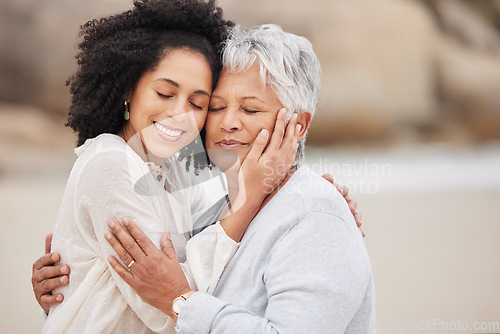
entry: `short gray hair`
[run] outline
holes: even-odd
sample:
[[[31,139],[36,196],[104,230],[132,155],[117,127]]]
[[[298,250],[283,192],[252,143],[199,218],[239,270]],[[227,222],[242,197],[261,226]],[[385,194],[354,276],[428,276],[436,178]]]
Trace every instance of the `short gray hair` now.
[[[265,24],[245,31],[241,26],[236,26],[231,30],[230,35],[223,48],[223,68],[231,73],[238,73],[246,71],[257,60],[260,67],[260,76],[264,85],[269,86],[275,93],[281,104],[290,111],[297,113],[303,110],[309,110],[314,116],[320,85],[320,64],[311,44],[307,38],[282,31],[280,26],[272,24]],[[296,161],[303,159],[305,137],[299,144]],[[291,117],[291,113],[287,116]]]

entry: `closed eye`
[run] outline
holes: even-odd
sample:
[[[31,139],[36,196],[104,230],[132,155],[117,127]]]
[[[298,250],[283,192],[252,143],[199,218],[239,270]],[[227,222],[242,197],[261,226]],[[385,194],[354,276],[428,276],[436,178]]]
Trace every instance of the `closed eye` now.
[[[254,110],[243,108],[242,109],[247,113],[252,114],[258,113],[261,111],[257,110]]]
[[[162,98],[170,98],[173,96],[169,95],[165,95],[159,92],[157,92],[158,96]]]
[[[203,110],[203,107],[197,105],[192,102],[189,102],[191,105],[192,106],[196,109],[201,110]]]

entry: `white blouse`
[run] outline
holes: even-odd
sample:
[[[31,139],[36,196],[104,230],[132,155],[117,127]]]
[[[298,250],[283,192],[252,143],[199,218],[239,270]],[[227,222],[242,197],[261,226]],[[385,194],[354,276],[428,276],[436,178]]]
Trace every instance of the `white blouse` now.
[[[65,299],[61,304],[51,307],[43,333],[175,333],[173,321],[164,313],[144,302],[119,276],[108,264],[107,257],[115,252],[103,236],[107,229],[107,221],[112,218],[120,219],[125,216],[131,217],[159,248],[162,233],[169,229],[176,253],[192,289],[212,293],[224,269],[239,245],[227,236],[220,224],[211,225],[193,237],[193,216],[202,216],[203,211],[212,205],[213,201],[196,179],[175,157],[166,160],[167,172],[149,163],[145,163],[119,136],[104,133],[74,150],[78,157],[71,172],[56,222],[51,250],[61,253],[61,263],[69,264],[70,270],[69,284],[55,291],[62,293]]]

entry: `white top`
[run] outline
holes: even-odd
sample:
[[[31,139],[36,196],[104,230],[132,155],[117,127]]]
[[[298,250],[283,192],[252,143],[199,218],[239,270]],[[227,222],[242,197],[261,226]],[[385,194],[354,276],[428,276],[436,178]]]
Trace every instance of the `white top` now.
[[[43,333],[148,333],[152,332],[175,333],[173,321],[165,314],[146,303],[124,282],[108,264],[107,257],[115,252],[103,236],[107,229],[107,221],[112,218],[120,219],[125,216],[131,217],[159,248],[163,231],[169,230],[179,260],[191,286],[195,290],[212,293],[223,270],[236,251],[238,244],[226,235],[220,224],[212,225],[192,238],[193,216],[198,216],[213,203],[201,186],[195,184],[196,180],[175,157],[166,161],[167,173],[150,163],[145,163],[118,135],[102,134],[74,150],[78,157],[71,172],[57,219],[51,249],[61,254],[61,262],[70,265],[69,285],[56,290],[66,297],[61,304],[51,307]]]

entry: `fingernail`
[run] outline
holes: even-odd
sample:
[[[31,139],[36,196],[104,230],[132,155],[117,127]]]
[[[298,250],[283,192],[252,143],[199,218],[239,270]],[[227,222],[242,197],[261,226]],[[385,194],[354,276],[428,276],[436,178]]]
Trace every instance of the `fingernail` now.
[[[61,302],[62,302],[62,296],[61,295],[57,295],[56,297],[56,301]]]
[[[60,278],[60,282],[63,283],[64,283],[64,276]]]
[[[286,109],[285,108],[281,108],[279,112],[280,116],[284,116],[286,112]]]
[[[56,261],[57,259],[56,255],[54,252],[51,256],[52,261]]]
[[[111,229],[112,228],[115,226],[115,222],[113,220],[109,220],[111,221],[108,221],[108,225]]]
[[[122,219],[122,221],[125,226],[129,225],[130,221],[128,217],[126,217]]]
[[[300,132],[301,128],[302,128],[301,124],[298,124],[296,128],[296,131],[299,132]]]
[[[110,240],[112,236],[110,231],[106,231],[104,234],[105,238],[109,240],[109,238]]]
[[[62,267],[61,269],[60,267],[60,273],[62,274],[66,274],[67,272],[67,268],[66,267]]]
[[[264,137],[267,136],[268,132],[266,129],[262,129],[259,134],[259,135]]]
[[[298,116],[297,113],[293,113],[292,118],[294,120],[296,120]]]

